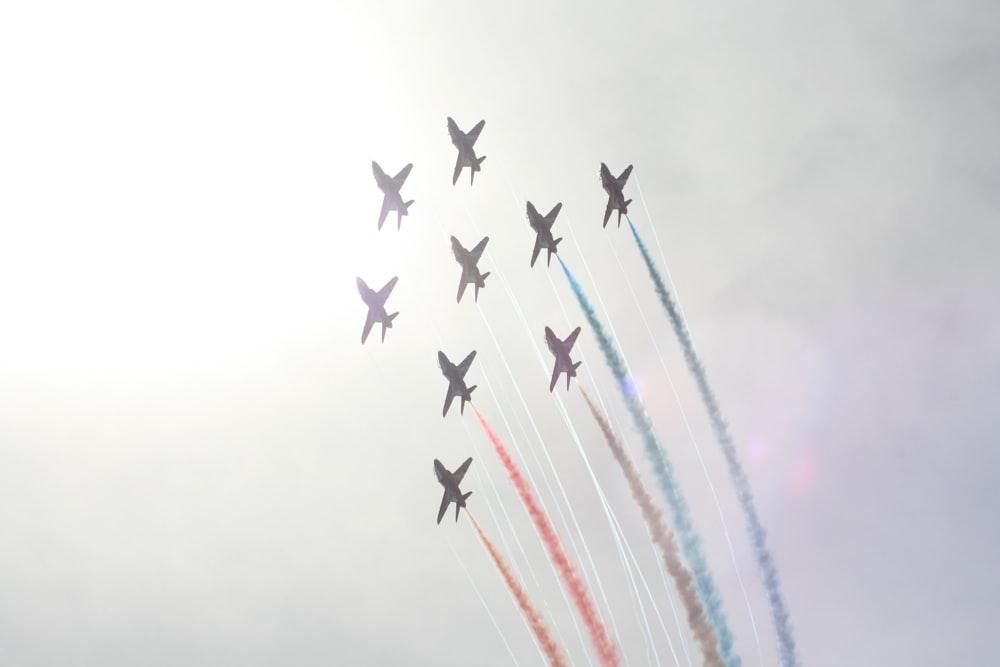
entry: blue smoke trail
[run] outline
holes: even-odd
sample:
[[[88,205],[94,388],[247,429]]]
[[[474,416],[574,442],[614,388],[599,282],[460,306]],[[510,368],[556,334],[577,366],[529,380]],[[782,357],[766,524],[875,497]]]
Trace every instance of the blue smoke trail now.
[[[722,449],[737,496],[746,518],[748,532],[758,567],[761,572],[778,638],[780,660],[783,667],[795,667],[799,664],[787,609],[780,589],[775,562],[766,542],[766,533],[757,514],[748,478],[737,457],[736,450],[714,394],[709,386],[705,372],[695,350],[687,328],[648,251],[631,220],[626,216],[633,235],[643,257],[659,298],[668,315],[675,333],[680,343],[689,369],[694,376],[702,399],[708,412],[718,443]]]
[[[634,382],[629,376],[621,358],[597,317],[596,313],[583,292],[582,288],[558,254],[559,261],[575,295],[592,328],[609,367],[613,373],[636,426],[642,437],[646,453],[651,462],[660,487],[667,501],[683,554],[693,574],[697,591],[704,605],[707,617],[714,627],[718,636],[719,652],[728,667],[740,667],[741,659],[733,653],[733,638],[721,606],[720,597],[710,573],[702,549],[701,541],[693,527],[688,507],[675,480],[672,465],[659,443],[645,408],[635,390]]]

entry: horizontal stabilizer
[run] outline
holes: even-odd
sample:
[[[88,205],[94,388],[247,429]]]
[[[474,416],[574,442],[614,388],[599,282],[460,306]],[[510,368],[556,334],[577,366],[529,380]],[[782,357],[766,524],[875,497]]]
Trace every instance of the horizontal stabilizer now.
[[[399,313],[400,312],[396,312],[389,315],[386,324],[386,326],[390,327],[392,326],[392,322],[396,317]]]
[[[486,158],[486,155],[484,155],[477,158],[477,159],[476,165],[478,169]]]
[[[482,275],[481,277],[483,281],[489,276],[491,272],[487,272],[483,274]]]

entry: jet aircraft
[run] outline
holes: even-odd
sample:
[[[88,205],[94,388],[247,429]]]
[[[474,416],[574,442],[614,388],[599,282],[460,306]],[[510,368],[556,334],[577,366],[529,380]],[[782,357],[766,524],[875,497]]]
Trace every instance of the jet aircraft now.
[[[410,200],[404,203],[400,194],[400,190],[412,168],[412,163],[408,164],[395,176],[390,178],[375,161],[372,161],[372,170],[378,186],[384,195],[378,226],[380,231],[389,212],[397,211],[397,229],[401,228],[401,218],[408,214],[408,208],[415,200]]]
[[[550,385],[550,393],[554,387],[561,372],[566,372],[567,389],[569,389],[571,377],[577,376],[576,370],[581,362],[571,362],[570,352],[582,328],[578,327],[564,340],[560,341],[549,327],[545,327],[545,335],[547,346],[556,358]]]
[[[552,253],[557,253],[557,245],[563,238],[554,239],[551,229],[555,220],[561,209],[562,203],[557,203],[549,213],[543,217],[538,212],[530,201],[527,204],[527,214],[530,225],[536,232],[536,239],[530,264],[532,268],[543,246],[548,250],[547,259],[547,266],[550,265]]]
[[[456,523],[461,508],[466,507],[466,502],[472,492],[461,494],[460,484],[472,460],[471,456],[453,473],[448,471],[438,459],[434,459],[434,468],[437,479],[445,488],[436,523],[440,524],[450,502],[456,502]]]
[[[603,188],[608,195],[608,201],[604,218],[604,225],[605,229],[608,222],[612,211],[617,209],[618,213],[618,225],[620,226],[622,215],[627,215],[627,207],[631,203],[632,199],[624,200],[623,188],[632,170],[633,166],[629,165],[617,178],[613,177],[606,164],[602,162],[601,164],[600,175]]]
[[[361,339],[364,344],[375,322],[380,322],[382,326],[382,341],[384,342],[386,329],[392,327],[392,321],[399,313],[386,314],[385,303],[399,278],[394,276],[377,292],[371,289],[362,278],[357,277],[357,286],[362,298],[369,308]]]
[[[457,302],[460,303],[466,287],[470,283],[475,284],[475,300],[478,301],[478,291],[485,286],[485,280],[491,272],[481,273],[477,264],[489,240],[488,236],[483,238],[471,251],[465,249],[455,236],[451,236],[451,244],[455,260],[463,267],[457,294]]]
[[[464,406],[467,402],[471,402],[471,394],[477,385],[467,387],[464,377],[468,371],[471,364],[476,355],[475,349],[457,366],[452,363],[442,351],[438,353],[439,366],[449,384],[443,410],[443,416],[446,416],[453,399],[457,396],[461,396],[461,414],[464,414]]]
[[[485,120],[481,120],[469,133],[463,133],[452,118],[448,116],[447,121],[449,133],[453,144],[459,151],[453,176],[453,185],[455,185],[463,167],[469,166],[470,170],[470,186],[474,181],[474,174],[481,170],[481,164],[487,156],[476,157],[474,146],[485,124]]]

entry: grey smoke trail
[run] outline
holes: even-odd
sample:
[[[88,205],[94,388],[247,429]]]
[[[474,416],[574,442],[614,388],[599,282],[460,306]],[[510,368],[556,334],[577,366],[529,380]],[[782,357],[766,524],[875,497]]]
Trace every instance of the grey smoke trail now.
[[[747,527],[755,558],[761,572],[778,638],[779,657],[783,667],[795,667],[799,664],[788,612],[781,592],[775,563],[766,542],[766,533],[757,514],[748,478],[737,456],[736,450],[725,421],[722,417],[716,398],[708,383],[704,369],[698,357],[685,324],[647,248],[630,219],[626,216],[634,238],[642,255],[660,301],[667,313],[675,333],[681,345],[687,365],[696,381],[700,395],[709,415],[716,438],[723,452],[738,499],[746,519]]]
[[[581,385],[581,392],[592,414],[599,425],[615,458],[628,482],[633,498],[639,506],[653,540],[660,550],[665,567],[677,586],[686,614],[689,625],[701,649],[706,667],[725,667],[718,650],[718,641],[713,628],[705,616],[705,611],[694,585],[692,574],[683,564],[675,537],[666,525],[661,511],[653,502],[642,481],[640,476],[608,422],[600,412]]]

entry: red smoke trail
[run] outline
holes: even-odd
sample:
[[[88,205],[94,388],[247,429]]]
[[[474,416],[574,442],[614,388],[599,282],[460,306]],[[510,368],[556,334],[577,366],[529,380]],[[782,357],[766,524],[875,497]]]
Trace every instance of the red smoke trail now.
[[[475,406],[471,405],[473,410],[494,447],[541,537],[553,562],[558,569],[583,619],[602,664],[608,667],[616,667],[620,664],[617,647],[610,640],[584,585],[569,560],[552,525],[542,510],[530,486],[498,437]]]
[[[720,656],[714,629],[705,616],[704,608],[695,588],[690,570],[683,564],[674,534],[668,529],[661,512],[655,505],[642,482],[638,471],[626,454],[622,445],[610,426],[581,385],[581,392],[592,414],[599,425],[616,460],[619,464],[627,480],[634,499],[640,508],[654,543],[659,547],[667,571],[674,580],[680,594],[690,627],[700,647],[707,667],[724,667],[725,663]]]
[[[470,513],[465,511],[484,545],[489,552],[528,621],[546,656],[553,667],[568,667],[558,646],[552,638],[541,614],[532,604],[527,593],[512,571],[509,565]]]

